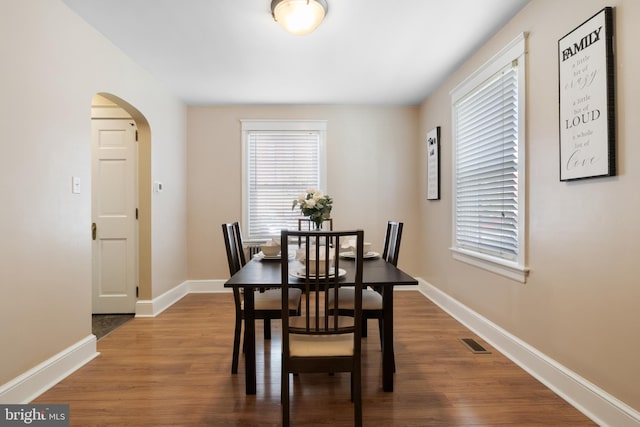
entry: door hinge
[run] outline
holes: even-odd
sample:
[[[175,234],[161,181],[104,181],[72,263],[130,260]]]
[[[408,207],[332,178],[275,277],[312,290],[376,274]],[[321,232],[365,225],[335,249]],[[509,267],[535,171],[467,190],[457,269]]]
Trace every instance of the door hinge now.
[[[139,218],[139,212],[137,207],[135,210],[135,219],[138,220]]]
[[[136,286],[136,298],[140,297],[139,296],[139,288],[140,287]]]
[[[135,140],[137,143],[138,139],[138,130],[136,130],[135,133]]]

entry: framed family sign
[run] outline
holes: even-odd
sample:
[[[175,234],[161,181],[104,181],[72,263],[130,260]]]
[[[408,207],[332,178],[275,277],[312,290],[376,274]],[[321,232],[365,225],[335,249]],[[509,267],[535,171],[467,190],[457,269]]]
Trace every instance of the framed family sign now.
[[[615,142],[615,105],[613,35],[613,11],[611,7],[606,7],[558,41],[559,68],[560,140],[560,181],[566,181],[593,177],[612,176],[616,174]]]
[[[440,200],[440,170],[439,172],[440,160],[439,148],[440,142],[440,128],[439,126],[427,132],[427,161],[428,165],[427,172],[427,200]]]

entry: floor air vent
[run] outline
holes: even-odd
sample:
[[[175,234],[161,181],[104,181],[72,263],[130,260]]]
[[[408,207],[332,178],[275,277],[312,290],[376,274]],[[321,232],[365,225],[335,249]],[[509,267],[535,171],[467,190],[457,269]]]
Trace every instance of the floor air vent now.
[[[490,354],[491,352],[487,350],[481,345],[473,339],[469,338],[463,338],[462,337],[461,342],[474,353],[477,354]]]

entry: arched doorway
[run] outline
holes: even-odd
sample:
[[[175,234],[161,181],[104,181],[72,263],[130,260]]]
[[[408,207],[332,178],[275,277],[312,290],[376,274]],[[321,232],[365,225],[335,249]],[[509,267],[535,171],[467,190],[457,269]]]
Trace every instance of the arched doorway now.
[[[137,299],[148,299],[151,294],[151,178],[150,131],[148,122],[139,110],[117,96],[106,93],[98,93],[92,100],[92,216],[93,228],[92,265],[94,313],[135,313]],[[120,232],[118,228],[130,233],[128,237]],[[124,144],[134,144],[126,149]],[[125,143],[126,138],[134,138]]]

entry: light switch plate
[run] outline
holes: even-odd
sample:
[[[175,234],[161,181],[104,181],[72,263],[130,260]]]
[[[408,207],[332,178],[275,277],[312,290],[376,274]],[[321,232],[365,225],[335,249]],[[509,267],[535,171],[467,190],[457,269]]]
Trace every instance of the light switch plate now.
[[[80,179],[79,177],[73,176],[72,179],[72,193],[75,194],[80,194],[81,190],[81,184]]]

